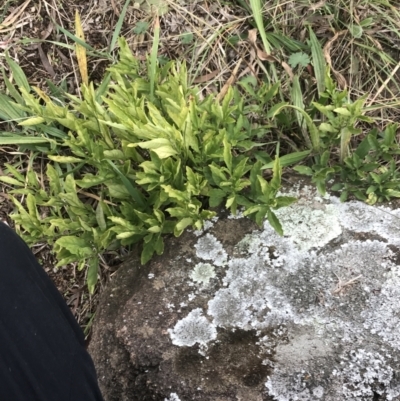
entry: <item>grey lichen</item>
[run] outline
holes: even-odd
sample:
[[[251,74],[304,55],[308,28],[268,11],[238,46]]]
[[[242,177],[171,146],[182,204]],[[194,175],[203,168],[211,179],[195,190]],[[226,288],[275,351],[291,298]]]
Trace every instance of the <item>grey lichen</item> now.
[[[181,401],[177,394],[175,393],[171,393],[169,397],[170,398],[165,398],[164,401]]]
[[[285,237],[279,237],[267,223],[262,230],[246,236],[237,244],[235,257],[229,257],[217,238],[208,233],[199,238],[196,246],[196,256],[211,263],[198,263],[190,274],[191,280],[206,284],[215,273],[212,264],[226,267],[223,285],[209,300],[207,313],[214,319],[211,324],[198,307],[185,318],[179,321],[170,333],[173,343],[180,346],[203,345],[217,338],[217,327],[234,330],[255,330],[259,335],[260,356],[273,370],[265,384],[269,395],[276,401],[300,400],[305,401],[335,401],[339,400],[372,401],[377,393],[386,401],[398,399],[400,395],[400,381],[395,372],[399,370],[399,363],[392,354],[400,351],[400,267],[397,263],[394,246],[400,245],[400,212],[366,205],[360,202],[341,203],[336,197],[317,198],[312,192],[303,191],[304,199],[291,207],[276,211],[285,231]],[[360,240],[367,231],[375,240]]]
[[[203,315],[202,309],[198,308],[193,310],[184,318],[176,324],[173,330],[168,330],[173,344],[179,346],[192,346],[197,343],[201,345],[207,345],[207,343],[217,338],[217,332],[215,326],[208,321]]]
[[[190,278],[194,281],[201,284],[206,285],[209,283],[210,279],[216,277],[215,268],[211,264],[207,263],[198,263],[190,274]]]
[[[333,376],[339,377],[340,382],[342,382],[342,396],[344,400],[350,400],[354,401],[358,400],[375,399],[374,394],[381,396],[385,394],[389,401],[400,394],[397,390],[392,389],[389,391],[391,382],[393,378],[394,372],[392,368],[387,363],[385,357],[378,353],[367,352],[360,348],[359,350],[350,352],[348,357],[344,361],[342,370],[333,370]]]
[[[227,260],[227,253],[223,248],[222,244],[216,237],[211,234],[207,233],[199,239],[196,245],[195,244],[197,258],[198,257],[204,260],[211,260],[213,264],[217,266],[221,266],[225,264]]]

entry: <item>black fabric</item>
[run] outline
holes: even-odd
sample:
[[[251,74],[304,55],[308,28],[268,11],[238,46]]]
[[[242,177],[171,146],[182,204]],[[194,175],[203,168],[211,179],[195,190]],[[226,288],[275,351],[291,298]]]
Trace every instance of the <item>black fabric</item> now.
[[[103,401],[98,387],[96,374],[93,363],[85,348],[83,333],[62,297],[25,243],[8,227],[0,221],[0,401]]]

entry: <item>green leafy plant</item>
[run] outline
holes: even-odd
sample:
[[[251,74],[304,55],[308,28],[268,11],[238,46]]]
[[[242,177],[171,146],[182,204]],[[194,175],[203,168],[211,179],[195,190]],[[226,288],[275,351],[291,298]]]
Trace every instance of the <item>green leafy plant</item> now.
[[[133,32],[137,34],[141,34],[145,33],[148,29],[150,25],[150,23],[146,21],[138,21],[135,26],[133,30]]]
[[[398,128],[398,124],[391,124],[381,133],[375,128],[368,133],[358,146],[352,155],[344,159],[344,163],[340,168],[340,182],[334,185],[331,189],[342,191],[341,196],[342,201],[346,200],[350,193],[369,204],[389,200],[394,197],[400,197],[400,174],[397,161],[400,154],[400,147],[396,138],[396,133]]]
[[[305,68],[306,67],[311,63],[310,57],[305,53],[303,52],[297,52],[292,54],[289,58],[288,62],[289,64],[292,68],[296,68],[298,66]]]
[[[309,113],[316,118],[319,114],[321,121],[317,126],[320,141],[321,151],[314,155],[309,166],[299,165],[294,167],[294,170],[311,177],[321,194],[325,194],[327,181],[334,180],[339,181],[332,186],[332,190],[341,191],[341,200],[345,202],[350,194],[370,204],[400,196],[400,178],[397,165],[400,149],[396,138],[397,124],[388,125],[384,131],[380,132],[375,128],[365,134],[365,125],[372,123],[373,119],[365,115],[366,111],[364,107],[366,96],[350,102],[347,91],[338,91],[332,79],[327,74],[325,82],[326,88],[319,101],[311,103],[313,108]],[[354,150],[350,145],[353,139],[357,144]],[[362,141],[357,139],[364,134]]]
[[[132,55],[125,41],[120,39],[120,61],[109,69],[110,82],[95,90],[92,84],[82,86],[82,99],[68,94],[68,104],[62,106],[36,87],[33,94],[20,86],[19,91],[24,103],[24,120],[18,124],[33,130],[39,125],[65,130],[66,134],[45,152],[49,161],[45,172],[40,175],[31,169],[26,176],[9,164],[0,180],[14,188],[10,192],[17,211],[11,216],[27,242],[31,244],[44,240],[52,244],[60,266],[76,261],[80,269],[87,268],[88,288],[93,291],[97,278],[100,255],[107,250],[142,242],[141,262],[145,263],[155,254],[162,254],[164,247],[163,234],[180,235],[186,227],[201,228],[204,221],[214,216],[216,212],[213,208],[222,204],[234,214],[240,206],[244,208],[244,213],[261,224],[265,217],[281,235],[283,230],[273,210],[295,202],[294,198],[279,196],[282,168],[277,156],[272,167],[272,178],[270,182],[263,178],[264,163],[256,160],[257,148],[262,147],[259,128],[249,123],[248,115],[252,112],[237,89],[230,88],[223,100],[218,102],[213,94],[200,101],[196,90],[188,88],[186,65],[169,62],[162,66],[157,65],[155,57],[151,57],[147,76],[141,72],[142,66]],[[266,86],[262,90],[265,98],[273,99],[277,87]]]

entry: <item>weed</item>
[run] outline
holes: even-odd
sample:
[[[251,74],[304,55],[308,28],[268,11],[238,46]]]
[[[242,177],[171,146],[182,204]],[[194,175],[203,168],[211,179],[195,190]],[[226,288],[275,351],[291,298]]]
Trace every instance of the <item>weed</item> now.
[[[89,289],[93,291],[97,277],[100,254],[107,249],[143,242],[141,262],[146,263],[154,253],[161,254],[164,248],[163,235],[170,233],[178,236],[188,227],[201,228],[203,221],[215,215],[213,208],[223,204],[235,214],[238,207],[244,207],[245,213],[261,225],[265,217],[281,235],[283,229],[272,210],[291,204],[295,198],[278,196],[282,169],[278,157],[273,163],[270,183],[262,177],[263,163],[248,152],[264,145],[258,139],[259,131],[249,123],[244,101],[237,89],[230,88],[222,101],[218,102],[212,94],[201,101],[195,91],[187,86],[186,65],[170,63],[159,67],[153,51],[151,58],[148,78],[141,77],[139,62],[132,56],[125,40],[120,40],[120,61],[109,69],[111,79],[108,86],[102,88],[102,102],[92,84],[82,86],[82,100],[70,95],[67,107],[59,105],[38,88],[33,88],[37,96],[20,87],[25,113],[32,112],[18,125],[33,128],[40,124],[49,127],[62,127],[68,131],[68,135],[58,140],[55,146],[46,150],[48,160],[46,173],[40,176],[30,170],[28,180],[10,165],[0,180],[15,187],[9,192],[18,211],[11,216],[28,243],[32,244],[44,239],[53,246],[60,266],[77,261],[80,269],[88,267],[87,277]],[[276,92],[276,88],[267,86],[262,90],[271,101]],[[84,202],[83,194],[91,199],[96,202]]]

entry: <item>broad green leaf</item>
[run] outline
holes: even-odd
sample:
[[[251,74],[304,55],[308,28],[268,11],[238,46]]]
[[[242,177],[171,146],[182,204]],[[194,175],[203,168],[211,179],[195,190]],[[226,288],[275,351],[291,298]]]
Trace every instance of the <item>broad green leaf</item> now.
[[[5,172],[8,173],[10,173],[17,179],[21,182],[25,182],[25,178],[23,174],[15,167],[12,165],[8,163],[4,163],[4,165],[6,168]]]
[[[2,93],[0,93],[0,118],[3,120],[18,120],[24,117],[26,113],[19,108],[18,108],[16,104],[14,103],[10,97]]]
[[[35,197],[31,194],[28,194],[26,199],[26,203],[28,210],[29,214],[32,218],[38,222],[40,221],[39,215],[37,209],[36,201]]]
[[[284,207],[290,206],[292,204],[297,201],[297,198],[293,197],[285,196],[278,196],[276,199],[276,203],[275,208],[278,209]]]
[[[148,205],[145,198],[141,192],[136,188],[134,186],[131,182],[116,166],[112,161],[108,160],[107,161],[113,169],[118,175],[123,183],[125,187],[135,202],[144,210],[148,209]],[[110,185],[109,188],[110,190]]]
[[[101,231],[105,231],[107,227],[107,224],[106,224],[104,212],[102,204],[104,202],[100,201],[99,201],[96,208],[96,220],[98,225],[101,230]]]
[[[275,214],[271,209],[268,209],[267,213],[267,217],[269,222],[274,229],[278,234],[282,236],[283,234],[283,230],[280,222],[279,221],[279,220]]]
[[[171,142],[167,139],[163,138],[157,138],[159,139],[154,139],[149,141],[141,142],[137,144],[131,144],[127,146],[138,146],[144,149],[150,149],[154,151],[160,159],[163,159],[169,157],[173,155],[177,155],[179,153],[171,146]]]
[[[105,182],[111,178],[113,174],[108,174],[104,176],[102,175],[96,175],[96,176],[90,173],[86,174],[85,174],[81,180],[76,180],[76,183],[79,187],[84,188],[90,188],[94,186],[96,186]]]
[[[121,184],[107,183],[106,185],[109,192],[109,196],[112,198],[119,199],[128,199],[131,197],[129,193],[129,192],[125,186]]]
[[[216,185],[220,185],[222,181],[223,182],[226,182],[227,180],[226,174],[222,172],[220,167],[219,167],[215,165],[209,165],[209,167],[211,171],[212,177]]]
[[[398,190],[390,189],[388,189],[385,191],[387,195],[391,197],[395,197],[399,198],[400,196],[400,191]]]
[[[169,185],[163,185],[161,186],[168,195],[170,197],[180,202],[185,202],[185,203],[189,202],[190,198],[190,196],[188,193],[181,191],[177,190],[173,188]]]
[[[175,227],[174,234],[176,237],[180,236],[184,229],[191,225],[193,223],[193,219],[189,217],[185,217],[187,218],[184,218],[177,223]]]
[[[55,246],[59,248],[60,247],[67,249],[71,254],[76,255],[80,258],[85,258],[89,257],[93,255],[93,251],[90,245],[86,239],[74,236],[64,236],[55,241]]]
[[[152,257],[155,251],[154,246],[155,245],[150,242],[144,244],[143,249],[141,255],[141,264],[143,265],[147,263]]]
[[[340,108],[335,108],[334,111],[335,112],[338,114],[345,116],[349,116],[350,118],[351,114],[351,113],[348,109],[343,107],[338,107]]]
[[[130,230],[131,231],[135,231],[135,227],[127,220],[122,218],[122,217],[113,216],[109,216],[108,219],[112,221],[115,225],[116,224],[120,225]]]
[[[318,128],[320,128],[318,129],[324,132],[332,132],[332,133],[336,132],[336,131],[331,124],[327,123],[321,123]]]
[[[232,172],[232,152],[230,143],[228,142],[226,138],[224,138],[223,145],[224,149],[223,154],[224,161],[229,171]]]
[[[90,294],[93,294],[97,282],[98,274],[99,263],[99,259],[97,255],[94,255],[88,259],[87,262],[88,266],[87,275],[87,283]]]
[[[133,236],[139,234],[136,232],[125,232],[117,234],[116,238],[119,239],[124,239],[129,238]]]
[[[84,162],[84,160],[76,157],[70,156],[62,156],[48,155],[48,158],[58,163],[79,163]]]
[[[125,160],[126,158],[124,154],[121,150],[115,149],[111,150],[106,150],[103,152],[106,159],[115,160]]]
[[[363,29],[362,26],[351,23],[351,24],[348,25],[348,28],[351,34],[354,38],[359,39],[361,38],[363,33]]]
[[[49,163],[48,162],[46,172],[47,176],[49,179],[50,190],[52,195],[58,195],[61,191],[61,183],[60,178],[55,168]]]
[[[292,168],[301,174],[303,174],[308,176],[312,176],[314,174],[313,170],[309,167],[305,166],[296,166]]]
[[[32,117],[18,123],[18,125],[23,126],[32,126],[40,124],[44,122],[46,120],[42,117]]]
[[[0,181],[1,181],[10,185],[20,187],[24,187],[25,185],[25,183],[23,183],[14,178],[7,176],[0,176]]]

